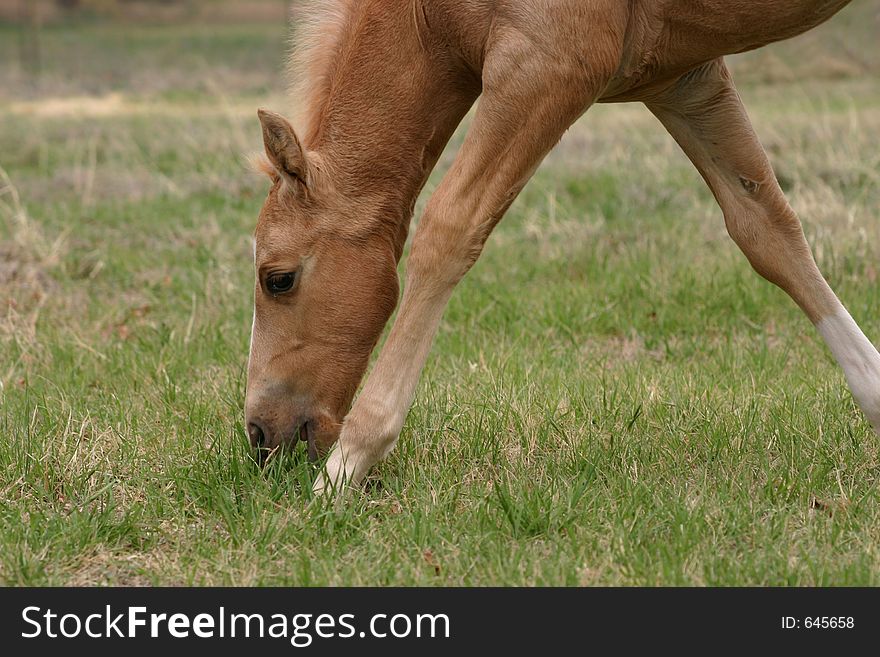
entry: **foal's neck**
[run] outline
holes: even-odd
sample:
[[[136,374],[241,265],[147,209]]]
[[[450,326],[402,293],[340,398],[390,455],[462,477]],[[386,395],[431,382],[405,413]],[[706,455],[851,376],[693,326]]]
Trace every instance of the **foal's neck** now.
[[[356,2],[337,44],[321,89],[315,90],[315,97],[306,101],[311,122],[304,140],[307,149],[317,151],[332,172],[337,190],[365,208],[353,221],[370,222],[365,228],[371,232],[386,231],[399,259],[417,197],[453,131],[479,93],[479,85],[457,66],[446,49],[432,39],[425,25],[406,8],[407,3]]]

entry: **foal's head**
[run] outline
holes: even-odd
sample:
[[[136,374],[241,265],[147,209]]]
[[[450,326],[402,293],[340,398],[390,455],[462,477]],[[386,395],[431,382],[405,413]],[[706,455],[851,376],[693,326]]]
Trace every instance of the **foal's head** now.
[[[337,438],[341,423],[367,366],[369,355],[397,302],[398,284],[394,251],[388,241],[363,229],[363,204],[337,191],[332,170],[323,163],[319,154],[304,150],[289,123],[278,114],[259,111],[267,159],[261,167],[273,181],[255,230],[255,310],[247,380],[246,423],[251,443],[264,456],[281,445],[307,439],[311,458],[328,449]]]

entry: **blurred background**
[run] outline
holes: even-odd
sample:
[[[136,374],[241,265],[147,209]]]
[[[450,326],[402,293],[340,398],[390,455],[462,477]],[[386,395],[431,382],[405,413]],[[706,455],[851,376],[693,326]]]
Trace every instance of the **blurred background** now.
[[[115,90],[136,91],[140,94],[159,93],[173,89],[203,90],[222,75],[226,85],[235,83],[254,89],[274,81],[282,62],[283,41],[291,2],[283,0],[0,0],[0,97],[28,97],[79,92],[95,94]],[[209,82],[198,78],[211,71]],[[250,82],[239,79],[246,74]]]
[[[196,77],[211,72],[210,79],[223,74],[225,84],[237,83],[253,90],[277,80],[287,21],[296,18],[296,0],[0,0],[0,92],[4,97],[80,91],[93,93],[123,89],[148,93],[182,88],[195,89],[208,84]],[[824,78],[858,77],[880,72],[874,52],[880,20],[880,9],[870,0],[857,0],[834,20],[837,29],[821,28],[798,39],[795,45],[785,44],[759,56],[762,70],[743,70],[738,77],[746,81],[790,81],[807,74]]]

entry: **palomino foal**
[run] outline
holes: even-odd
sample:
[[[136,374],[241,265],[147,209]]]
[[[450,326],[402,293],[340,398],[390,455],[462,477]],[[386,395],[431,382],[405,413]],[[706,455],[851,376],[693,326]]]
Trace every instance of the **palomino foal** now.
[[[300,139],[281,115],[260,111],[267,161],[262,166],[274,181],[258,221],[255,238],[255,310],[246,405],[248,433],[254,446],[265,452],[300,438],[308,441],[311,456],[330,451],[316,492],[361,480],[369,468],[393,448],[410,406],[436,330],[454,287],[477,259],[490,232],[563,132],[594,102],[641,101],[657,116],[702,174],[721,207],[729,233],[758,273],[787,292],[816,326],[843,369],[854,397],[880,432],[880,357],[820,274],[796,216],[783,195],[721,57],[806,32],[840,10],[849,0],[629,0],[330,0],[315,8],[304,47],[292,67],[301,80],[305,112]],[[398,302],[397,270],[415,201],[450,135],[479,95],[475,117],[456,159],[428,203],[413,240],[399,314],[362,392],[348,410],[381,330]]]

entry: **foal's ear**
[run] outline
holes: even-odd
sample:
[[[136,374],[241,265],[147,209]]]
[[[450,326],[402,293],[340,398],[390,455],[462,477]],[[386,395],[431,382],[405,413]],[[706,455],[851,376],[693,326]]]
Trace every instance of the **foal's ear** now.
[[[289,179],[294,179],[307,186],[309,175],[309,165],[304,151],[291,125],[285,118],[278,114],[264,109],[258,109],[258,116],[261,123],[264,143],[266,154],[272,164],[279,173]]]

